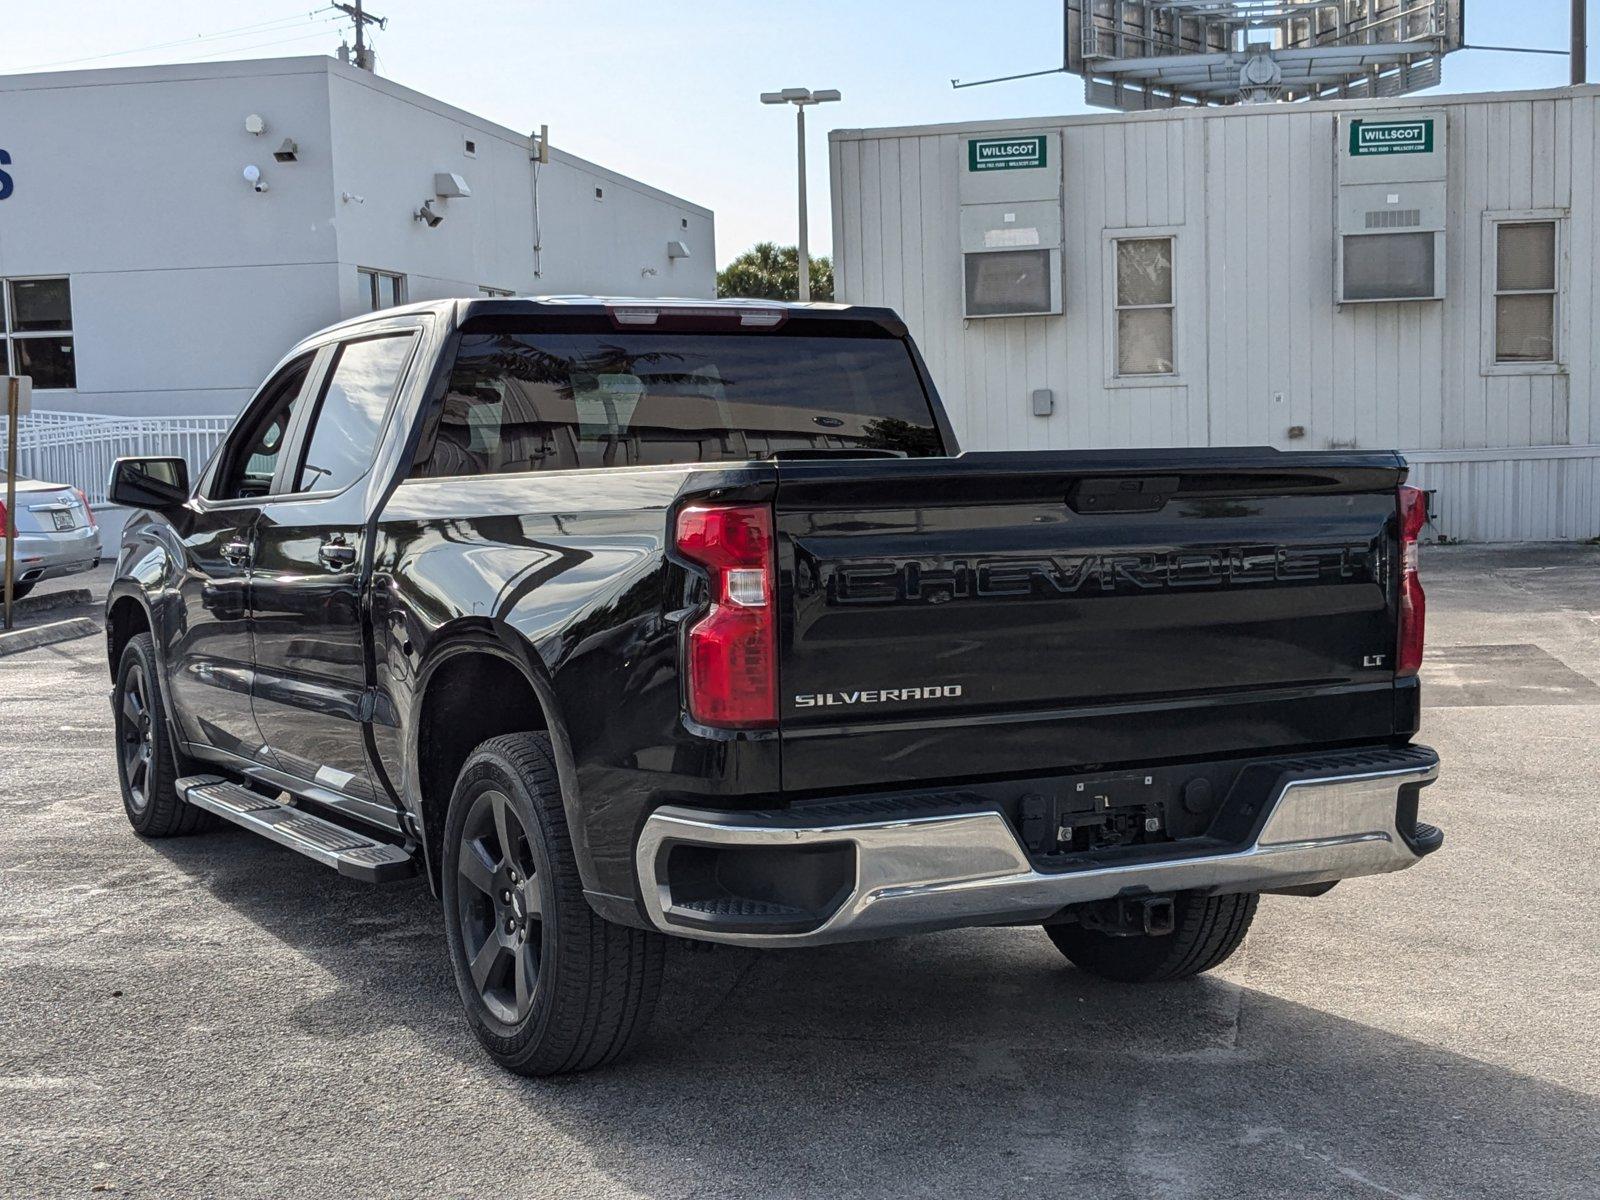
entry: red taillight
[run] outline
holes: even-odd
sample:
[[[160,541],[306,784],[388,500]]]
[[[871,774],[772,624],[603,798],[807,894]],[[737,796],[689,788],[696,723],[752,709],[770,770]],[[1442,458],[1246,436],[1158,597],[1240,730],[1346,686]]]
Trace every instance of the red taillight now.
[[[89,527],[97,527],[97,519],[89,502],[86,495],[82,489],[75,488],[73,489],[83,508]]]
[[[694,505],[679,511],[674,535],[677,552],[706,569],[710,577],[710,606],[686,632],[686,670],[688,710],[693,720],[708,726],[745,729],[775,725],[777,718],[775,587],[772,512],[766,505]]]
[[[1397,492],[1397,514],[1401,552],[1401,570],[1399,584],[1399,613],[1396,675],[1416,675],[1423,660],[1426,608],[1425,596],[1418,573],[1418,539],[1427,518],[1427,496],[1421,489],[1402,484]]]

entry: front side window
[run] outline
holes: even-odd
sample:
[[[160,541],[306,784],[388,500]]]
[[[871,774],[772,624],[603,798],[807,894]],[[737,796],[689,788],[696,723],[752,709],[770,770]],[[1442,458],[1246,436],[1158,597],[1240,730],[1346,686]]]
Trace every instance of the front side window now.
[[[308,354],[286,365],[263,387],[260,399],[230,438],[224,451],[216,480],[210,494],[212,499],[227,500],[264,497],[270,494],[278,462],[295,409],[303,390],[314,356]]]
[[[823,336],[806,333],[682,333],[626,330],[597,325],[566,332],[522,332],[496,318],[496,331],[464,333],[432,443],[412,474],[429,477],[560,469],[752,460],[787,451],[875,449],[916,457],[944,454],[942,441],[907,344],[894,336]]]
[[[340,491],[365,473],[373,458],[387,408],[397,389],[415,339],[410,333],[369,338],[344,344],[339,349],[313,419],[293,491]]]
[[[77,387],[71,305],[70,280],[64,278],[0,280],[0,331],[4,336],[4,352],[0,358],[8,367],[8,373],[31,376],[36,390],[71,389]]]
[[[1115,242],[1115,327],[1117,372],[1118,376],[1171,374],[1175,372],[1174,335],[1173,238],[1163,237],[1120,240]]]
[[[360,282],[362,298],[366,301],[369,311],[376,311],[401,305],[407,302],[407,290],[406,277],[401,274],[358,267],[358,278]]]
[[[1495,226],[1494,353],[1495,363],[1553,363],[1557,361],[1556,329],[1558,289],[1556,221],[1502,222]]]

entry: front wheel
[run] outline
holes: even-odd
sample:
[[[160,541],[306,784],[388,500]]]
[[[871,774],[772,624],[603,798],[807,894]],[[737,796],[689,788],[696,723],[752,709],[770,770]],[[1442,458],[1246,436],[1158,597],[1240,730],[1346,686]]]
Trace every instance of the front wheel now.
[[[1076,925],[1047,926],[1045,931],[1060,952],[1078,968],[1099,977],[1120,982],[1156,982],[1189,978],[1218,966],[1240,946],[1257,910],[1259,894],[1243,893],[1204,897],[1182,892],[1174,898],[1174,930],[1166,935],[1117,936]]]
[[[152,635],[142,632],[129,640],[120,658],[113,693],[118,775],[126,815],[134,830],[143,837],[160,838],[185,835],[215,827],[213,815],[184,801],[175,788],[181,760],[169,733]]]
[[[486,741],[473,752],[458,777],[447,815],[441,867],[441,891],[451,963],[468,1021],[481,1044],[498,1063],[519,1075],[542,1076],[586,1070],[615,1061],[635,1048],[646,1032],[660,988],[666,940],[662,935],[606,922],[585,901],[571,845],[549,739],[540,734],[512,734]]]

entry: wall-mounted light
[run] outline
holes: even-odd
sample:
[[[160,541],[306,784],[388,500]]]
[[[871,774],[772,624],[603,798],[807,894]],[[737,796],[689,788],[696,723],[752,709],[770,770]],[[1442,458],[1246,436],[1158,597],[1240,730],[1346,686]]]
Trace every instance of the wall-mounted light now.
[[[691,256],[690,250],[686,243],[680,240],[672,240],[667,243],[667,255],[669,259],[687,258]]]
[[[413,214],[415,220],[423,222],[430,228],[435,228],[444,221],[444,214],[434,209],[434,200],[428,199]]]
[[[434,192],[436,197],[440,199],[457,198],[467,198],[471,196],[471,190],[467,183],[461,175],[453,173],[442,172],[434,174]]]
[[[252,163],[245,166],[242,171],[242,179],[258,193],[264,193],[269,190],[268,185],[264,179],[261,170],[257,165]]]
[[[293,138],[285,138],[279,148],[273,152],[275,160],[281,163],[289,163],[298,161],[298,144]]]

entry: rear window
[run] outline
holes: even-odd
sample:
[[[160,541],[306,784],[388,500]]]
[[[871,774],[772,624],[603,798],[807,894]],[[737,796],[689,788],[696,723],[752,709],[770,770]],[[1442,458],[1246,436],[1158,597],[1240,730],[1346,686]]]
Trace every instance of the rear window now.
[[[907,343],[895,337],[776,334],[722,334],[604,329],[568,332],[468,332],[461,341],[434,437],[412,474],[429,477],[543,470],[749,460],[783,451],[877,449],[924,457],[945,452]]]

